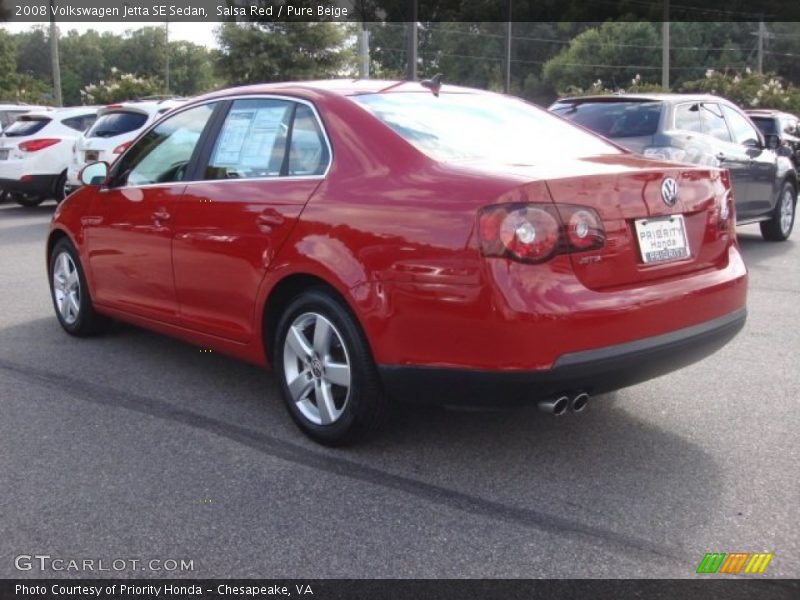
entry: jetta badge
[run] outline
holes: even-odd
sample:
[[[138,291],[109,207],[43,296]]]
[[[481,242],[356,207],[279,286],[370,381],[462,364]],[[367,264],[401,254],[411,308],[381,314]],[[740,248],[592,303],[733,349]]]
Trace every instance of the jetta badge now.
[[[666,205],[671,207],[677,203],[678,197],[678,182],[674,179],[669,177],[662,180],[661,191],[663,200]]]

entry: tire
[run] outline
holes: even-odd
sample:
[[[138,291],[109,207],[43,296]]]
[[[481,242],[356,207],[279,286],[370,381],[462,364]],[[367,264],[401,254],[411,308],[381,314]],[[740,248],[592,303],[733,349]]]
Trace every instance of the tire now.
[[[9,193],[4,190],[0,189],[0,204],[1,204],[7,201],[9,197]]]
[[[72,336],[86,336],[104,332],[109,326],[112,320],[95,312],[91,299],[83,270],[76,250],[68,239],[62,238],[55,244],[50,256],[49,267],[51,296],[57,317],[63,329]]]
[[[317,442],[332,446],[349,444],[374,434],[386,421],[390,413],[390,403],[383,391],[365,336],[345,305],[328,290],[320,287],[305,291],[290,302],[279,320],[274,341],[273,364],[286,405],[293,420],[304,433]]]
[[[784,241],[788,239],[791,233],[794,224],[797,195],[795,187],[791,182],[785,182],[782,187],[770,219],[760,223],[761,232],[764,239],[768,241]]]
[[[38,196],[25,194],[18,194],[12,194],[12,199],[18,204],[22,206],[31,208],[35,207],[39,205],[46,199],[42,196]]]
[[[67,195],[65,187],[67,182],[67,173],[68,172],[64,171],[57,180],[55,186],[54,190],[53,195],[57,203],[59,203],[65,199]]]

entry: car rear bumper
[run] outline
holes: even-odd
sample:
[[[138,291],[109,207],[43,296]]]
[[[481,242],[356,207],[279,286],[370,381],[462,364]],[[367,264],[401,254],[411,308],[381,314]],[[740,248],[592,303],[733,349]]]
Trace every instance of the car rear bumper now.
[[[583,391],[593,394],[605,393],[640,383],[692,364],[720,349],[742,329],[746,320],[746,307],[706,322],[667,333],[626,343],[566,354],[559,357],[550,369],[539,371],[498,371],[383,365],[378,367],[388,394],[402,402],[434,404],[489,405],[517,405],[549,398],[561,393]]]
[[[53,192],[56,180],[58,179],[58,175],[28,175],[24,180],[18,179],[14,179],[0,178],[0,188],[8,192],[29,194],[30,195],[48,195]]]

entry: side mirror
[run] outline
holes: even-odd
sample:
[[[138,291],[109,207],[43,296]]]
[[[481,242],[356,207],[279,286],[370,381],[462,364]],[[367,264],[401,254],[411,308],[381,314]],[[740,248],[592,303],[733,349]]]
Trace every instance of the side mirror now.
[[[79,172],[79,180],[85,185],[101,185],[107,181],[109,170],[109,164],[103,161],[88,164]]]
[[[765,146],[769,149],[774,150],[778,149],[781,145],[781,141],[779,136],[774,134],[766,134],[765,137]]]

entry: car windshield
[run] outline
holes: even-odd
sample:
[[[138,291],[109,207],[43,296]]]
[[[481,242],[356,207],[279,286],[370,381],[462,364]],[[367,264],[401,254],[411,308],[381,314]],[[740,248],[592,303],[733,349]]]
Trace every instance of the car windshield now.
[[[8,126],[3,132],[4,135],[10,137],[21,137],[35,134],[44,128],[51,119],[42,117],[27,117],[23,116],[13,123]]]
[[[572,126],[552,116],[544,110],[522,101],[508,97],[458,93],[444,93],[437,97],[430,93],[389,93],[360,95],[353,98],[402,137],[433,158],[444,161],[486,160],[497,163],[519,165],[535,164],[558,158],[621,153],[618,149],[599,138]]]
[[[771,117],[755,117],[751,115],[750,117],[754,124],[760,129],[763,134],[768,135],[773,135],[778,133],[777,131],[775,119]]]
[[[97,119],[94,125],[88,132],[87,137],[96,137],[105,138],[112,137],[135,131],[144,126],[148,119],[147,115],[139,112],[119,111],[107,113]]]
[[[570,101],[555,104],[551,109],[555,113],[610,138],[621,138],[650,136],[656,133],[664,103],[657,101],[593,101]]]

